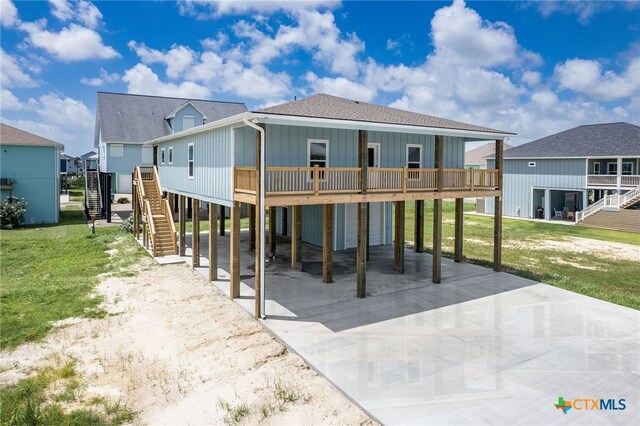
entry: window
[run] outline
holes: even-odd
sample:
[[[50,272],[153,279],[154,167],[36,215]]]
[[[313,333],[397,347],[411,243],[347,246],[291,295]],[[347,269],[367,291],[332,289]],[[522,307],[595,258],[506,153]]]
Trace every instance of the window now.
[[[406,167],[409,169],[418,169],[422,168],[422,145],[407,145],[406,150]],[[414,172],[409,171],[408,176],[409,179],[419,179],[419,172],[416,171]]]
[[[165,149],[163,148],[161,148],[161,164],[165,164]]]
[[[124,156],[124,145],[122,144],[111,144],[110,155],[113,158],[123,158]]]
[[[622,165],[622,170],[621,174],[624,175],[631,175],[632,173],[633,163],[628,162],[624,162]]]
[[[173,164],[173,147],[169,147],[168,150],[168,162],[169,164]]]
[[[192,143],[188,145],[188,177],[191,179],[195,178],[194,177],[194,147]]]
[[[617,163],[615,162],[611,162],[607,163],[607,174],[612,175],[618,174],[617,173]]]
[[[536,162],[529,162],[528,165],[528,167],[536,167]]]
[[[600,174],[600,164],[599,162],[595,162],[593,166],[593,174]]]
[[[184,115],[183,118],[183,130],[186,130],[194,127],[195,125],[195,120],[193,115]]]
[[[308,139],[308,161],[309,167],[313,167],[317,166],[323,168],[327,167],[328,159],[328,140],[324,140]],[[324,172],[320,172],[319,178],[323,179],[325,175]],[[313,179],[313,172],[310,176],[310,179]]]

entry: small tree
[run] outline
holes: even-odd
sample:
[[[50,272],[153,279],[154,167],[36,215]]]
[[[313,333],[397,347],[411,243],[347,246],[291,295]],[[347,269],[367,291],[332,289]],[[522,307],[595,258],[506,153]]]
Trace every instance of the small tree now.
[[[13,229],[18,227],[23,222],[27,204],[26,200],[15,197],[7,197],[0,205],[0,229]]]

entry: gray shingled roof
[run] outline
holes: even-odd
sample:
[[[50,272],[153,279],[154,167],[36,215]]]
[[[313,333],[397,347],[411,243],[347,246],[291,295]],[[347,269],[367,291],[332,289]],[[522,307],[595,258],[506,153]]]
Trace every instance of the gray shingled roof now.
[[[332,119],[415,126],[493,133],[513,134],[512,133],[471,124],[464,123],[417,113],[329,95],[323,93],[319,93],[302,99],[253,111],[258,113]]]
[[[535,158],[558,157],[586,157],[601,156],[605,157],[620,156],[640,156],[640,127],[625,122],[600,124],[584,125],[545,137],[513,148],[505,152],[504,158]]]
[[[486,156],[495,156],[495,143],[488,143],[481,146],[471,150],[465,152],[465,165],[486,165]],[[513,147],[505,143],[503,145],[503,150],[505,151]]]
[[[141,143],[173,133],[165,117],[180,106],[190,102],[208,117],[208,122],[211,122],[248,111],[244,103],[189,99],[102,92],[97,93],[97,124],[99,124],[103,142],[137,142]]]
[[[0,144],[15,145],[38,146],[55,146],[64,149],[64,145],[45,138],[5,124],[0,122]]]

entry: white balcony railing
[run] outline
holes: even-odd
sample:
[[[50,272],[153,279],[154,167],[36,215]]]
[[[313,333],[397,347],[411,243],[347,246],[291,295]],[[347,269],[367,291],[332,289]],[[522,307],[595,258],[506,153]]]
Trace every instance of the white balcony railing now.
[[[592,187],[605,187],[614,188],[618,186],[618,175],[587,175],[587,186]],[[640,175],[620,175],[620,187],[635,187],[640,186]]]

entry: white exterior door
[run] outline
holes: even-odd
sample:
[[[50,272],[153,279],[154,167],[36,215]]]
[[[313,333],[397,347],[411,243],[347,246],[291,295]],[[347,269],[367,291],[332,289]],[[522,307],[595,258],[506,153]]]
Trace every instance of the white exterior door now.
[[[380,202],[369,203],[370,215],[370,246],[380,245],[384,243],[383,239],[384,229],[384,203]],[[346,248],[352,248],[357,247],[357,204],[346,204]]]
[[[127,194],[131,194],[132,192],[132,176],[130,175],[119,175],[119,188],[118,193]]]

